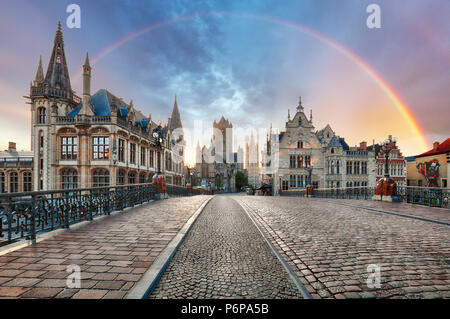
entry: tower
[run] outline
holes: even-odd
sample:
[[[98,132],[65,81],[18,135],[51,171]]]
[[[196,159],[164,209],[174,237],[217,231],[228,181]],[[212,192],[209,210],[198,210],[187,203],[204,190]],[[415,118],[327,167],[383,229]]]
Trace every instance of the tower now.
[[[33,190],[48,190],[53,188],[53,184],[56,179],[56,170],[51,164],[56,158],[56,149],[51,147],[51,145],[56,145],[55,128],[54,124],[57,116],[63,116],[81,102],[81,99],[73,94],[71,87],[69,74],[65,56],[63,35],[61,29],[61,23],[58,22],[49,63],[44,77],[42,57],[40,57],[35,77],[30,86],[30,93],[29,97],[31,106],[31,148],[34,153],[33,182],[34,180]]]
[[[90,106],[90,102],[91,94],[90,95],[91,87],[91,66],[90,66],[88,53],[86,53],[86,56],[85,61],[83,65],[83,87],[82,104],[81,109],[78,114],[83,115],[92,116],[93,114],[92,110]]]

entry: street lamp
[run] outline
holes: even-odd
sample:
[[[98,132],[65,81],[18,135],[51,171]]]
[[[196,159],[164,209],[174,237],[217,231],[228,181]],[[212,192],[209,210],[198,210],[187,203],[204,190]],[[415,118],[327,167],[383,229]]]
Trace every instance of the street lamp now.
[[[396,181],[390,177],[389,170],[389,155],[391,151],[395,149],[395,140],[390,135],[389,138],[379,144],[383,147],[382,148],[385,159],[385,172],[384,177],[379,180],[377,185],[375,194],[372,198],[372,200],[391,201],[389,202],[395,201],[399,201],[396,193],[397,189]]]

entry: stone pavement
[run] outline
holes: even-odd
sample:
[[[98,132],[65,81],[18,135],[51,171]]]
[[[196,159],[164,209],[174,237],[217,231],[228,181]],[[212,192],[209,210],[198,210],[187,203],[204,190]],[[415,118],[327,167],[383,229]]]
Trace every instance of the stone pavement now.
[[[253,223],[242,208],[230,196],[216,196],[206,206],[165,271],[150,298],[302,298],[295,285]]]
[[[241,203],[257,221],[285,259],[314,298],[450,298],[450,226],[403,217],[384,214],[336,204],[338,200],[283,197],[235,196],[236,200]],[[369,206],[424,217],[443,220],[447,220],[449,212],[438,209],[407,205],[365,202]],[[369,275],[367,266],[374,263],[380,267],[381,288],[368,288],[367,281]],[[361,201],[346,201],[351,205],[361,204]]]
[[[0,298],[123,298],[187,221],[209,196],[193,196],[158,201],[135,208],[54,237],[48,239],[31,246],[0,256]],[[68,277],[67,266],[73,264],[79,265],[81,269],[81,289],[67,289],[66,277]]]
[[[392,211],[407,215],[426,218],[440,221],[450,223],[450,210],[443,208],[433,208],[425,206],[419,205],[400,202],[400,203],[374,201],[368,200],[359,200],[337,199],[332,199],[333,202],[347,204],[356,206],[360,206],[372,208],[389,211]],[[311,200],[329,200],[327,199],[317,199],[311,198]]]

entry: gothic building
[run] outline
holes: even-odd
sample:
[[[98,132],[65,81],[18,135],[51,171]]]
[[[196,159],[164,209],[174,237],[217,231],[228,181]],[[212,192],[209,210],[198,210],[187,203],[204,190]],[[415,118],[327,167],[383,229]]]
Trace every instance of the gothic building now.
[[[218,190],[222,190],[230,192],[235,192],[235,177],[238,170],[242,168],[242,161],[243,153],[240,147],[237,153],[233,153],[233,124],[222,116],[217,123],[214,119],[213,126],[213,135],[211,139],[211,143],[208,148],[205,144],[201,149],[199,144],[197,144],[196,153],[196,162],[195,169],[202,186]]]
[[[140,183],[151,181],[152,176],[159,171],[166,176],[167,183],[172,184],[184,185],[183,168],[184,164],[183,157],[184,143],[182,134],[175,132],[182,127],[176,96],[171,117],[166,125],[157,124],[134,107],[132,99],[128,104],[104,88],[91,94],[91,68],[88,53],[83,64],[83,91],[81,97],[77,96],[71,86],[60,22],[58,24],[50,60],[44,77],[42,61],[40,57],[35,79],[31,84],[29,100],[31,105],[32,121],[31,147],[34,157],[33,174],[34,190],[66,189],[113,185]],[[152,134],[154,130],[162,133],[161,140]]]
[[[375,186],[375,153],[367,148],[367,143],[362,142],[359,147],[349,147],[345,140],[337,135],[329,125],[319,131],[315,131],[312,120],[312,110],[308,119],[306,115],[300,98],[296,113],[292,119],[288,109],[288,118],[284,131],[276,132],[270,128],[263,154],[262,180],[274,184],[274,191],[304,188],[308,185],[323,188]]]
[[[256,187],[260,187],[260,171],[259,162],[260,164],[259,155],[259,148],[258,143],[254,140],[253,130],[250,135],[250,141],[246,142],[245,151],[245,159],[244,168],[247,172],[248,179],[248,183]]]

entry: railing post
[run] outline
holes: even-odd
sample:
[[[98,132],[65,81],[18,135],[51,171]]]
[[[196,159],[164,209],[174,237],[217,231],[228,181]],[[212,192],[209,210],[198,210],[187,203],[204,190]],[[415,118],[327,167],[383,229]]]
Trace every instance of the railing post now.
[[[7,214],[8,230],[8,242],[10,243],[12,240],[12,219],[12,209],[10,208],[11,206],[11,201],[10,197],[7,197],[6,201],[5,208]]]
[[[30,238],[32,242],[33,245],[36,244],[36,226],[35,222],[36,214],[36,195],[32,195],[32,201],[30,226],[31,230],[31,234]]]

